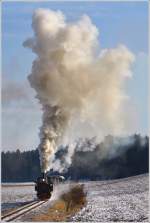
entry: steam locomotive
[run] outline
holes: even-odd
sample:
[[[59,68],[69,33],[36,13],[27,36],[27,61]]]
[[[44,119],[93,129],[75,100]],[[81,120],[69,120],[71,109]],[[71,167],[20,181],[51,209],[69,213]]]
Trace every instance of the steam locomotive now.
[[[53,185],[59,182],[64,180],[64,177],[62,176],[52,176],[50,177],[45,175],[47,174],[43,173],[42,172],[42,176],[37,178],[37,181],[35,181],[35,190],[37,193],[37,197],[41,200],[50,199],[53,191]]]
[[[50,178],[45,175],[47,174],[43,173],[42,172],[42,176],[37,178],[37,181],[35,183],[35,190],[37,193],[37,197],[41,200],[49,199],[51,196],[51,194],[53,190],[53,184]]]

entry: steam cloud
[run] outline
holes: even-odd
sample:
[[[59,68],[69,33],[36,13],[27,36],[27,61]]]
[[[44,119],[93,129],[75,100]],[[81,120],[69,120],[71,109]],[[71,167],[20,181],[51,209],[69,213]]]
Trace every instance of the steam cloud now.
[[[126,99],[126,95],[124,91],[124,83],[126,79],[132,75],[130,67],[134,60],[134,56],[125,46],[121,45],[114,49],[108,49],[100,50],[99,43],[99,33],[97,28],[91,21],[87,15],[83,15],[81,19],[74,23],[67,23],[64,15],[59,11],[54,11],[42,9],[37,9],[33,15],[32,27],[34,32],[34,37],[28,39],[24,42],[24,46],[30,48],[37,56],[33,63],[31,73],[28,78],[32,88],[36,91],[37,97],[42,106],[43,114],[43,123],[40,129],[40,136],[41,142],[39,147],[41,166],[42,171],[48,171],[52,166],[55,166],[55,153],[58,147],[62,143],[63,138],[75,119],[85,123],[90,123],[93,129],[97,124],[101,127],[99,135],[105,135],[108,133],[119,134],[124,131],[124,125],[122,115],[122,106]],[[71,146],[71,154],[73,154]]]

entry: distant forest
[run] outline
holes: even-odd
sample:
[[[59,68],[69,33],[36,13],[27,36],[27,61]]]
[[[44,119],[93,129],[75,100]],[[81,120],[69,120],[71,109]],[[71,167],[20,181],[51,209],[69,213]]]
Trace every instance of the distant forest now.
[[[128,138],[118,138],[111,136],[107,136],[102,143],[96,143],[93,138],[89,139],[81,140],[77,143],[75,152],[72,158],[72,163],[70,167],[63,174],[67,179],[76,180],[96,180],[113,179],[122,178],[149,172],[149,137],[142,137],[136,134]],[[18,148],[16,151],[11,152],[9,151],[1,153],[2,177],[2,182],[19,182],[34,181],[41,174],[40,169],[40,164],[38,150],[34,150],[21,152]],[[67,146],[65,147],[61,147],[56,154],[56,158],[63,162],[63,158],[67,152],[68,148]],[[58,174],[58,173],[50,171],[50,174]]]

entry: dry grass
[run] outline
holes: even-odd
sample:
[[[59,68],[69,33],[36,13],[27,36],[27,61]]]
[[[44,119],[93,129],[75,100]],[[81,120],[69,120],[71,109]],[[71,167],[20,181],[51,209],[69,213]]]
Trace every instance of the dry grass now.
[[[83,189],[83,185],[77,185],[77,186],[72,188],[69,192],[62,195],[61,198],[64,202],[66,206],[66,212],[70,211],[68,210],[73,210],[75,208],[79,206],[83,206],[85,203],[86,202],[85,198],[85,196],[86,198],[85,193]]]
[[[66,221],[83,207],[86,203],[86,195],[83,188],[83,185],[78,185],[72,188],[71,188],[69,192],[63,194],[60,198],[60,199],[55,202],[53,206],[49,208],[48,212],[45,214],[37,215],[36,217],[32,218],[32,221],[49,222]]]

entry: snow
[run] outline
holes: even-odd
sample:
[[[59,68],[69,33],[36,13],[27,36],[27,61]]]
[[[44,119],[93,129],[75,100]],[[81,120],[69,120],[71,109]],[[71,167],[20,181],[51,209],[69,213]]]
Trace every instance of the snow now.
[[[3,183],[0,185],[8,187],[9,186],[26,186],[24,185],[30,186],[34,186],[34,183],[32,182],[22,182],[24,183],[20,182],[21,183],[16,182],[18,183]]]
[[[90,221],[95,222],[113,222],[117,221],[126,222],[148,222],[148,174],[122,179],[116,180],[88,182],[81,182],[85,185],[84,187],[87,194],[87,203],[85,207],[69,220],[75,222],[79,221],[86,222]],[[36,199],[36,193],[33,185],[25,185],[25,184],[21,186],[19,185],[10,186],[8,185],[2,186],[2,212],[26,203],[27,202],[32,201]],[[16,221],[30,221],[34,215],[45,213],[49,210],[48,209],[59,196],[65,191],[69,190],[70,186],[74,185],[74,183],[69,184],[65,183],[56,186],[53,194],[50,200],[40,207],[32,211],[17,219]]]
[[[91,182],[85,183],[85,189],[87,193],[87,205],[79,212],[75,216],[70,219],[70,221],[80,221],[85,222],[89,221],[98,222],[112,222],[116,221],[127,222],[133,221],[134,222],[148,222],[148,175],[141,175],[137,176],[119,180],[107,181],[95,182]]]
[[[2,213],[4,213],[9,210],[20,206],[25,204],[34,200],[36,200],[36,193],[34,189],[34,184],[29,186],[30,185],[22,184],[11,184],[11,187],[10,184],[6,184],[4,185],[6,186],[2,185],[1,190],[2,191],[1,200],[2,205],[1,206]]]

